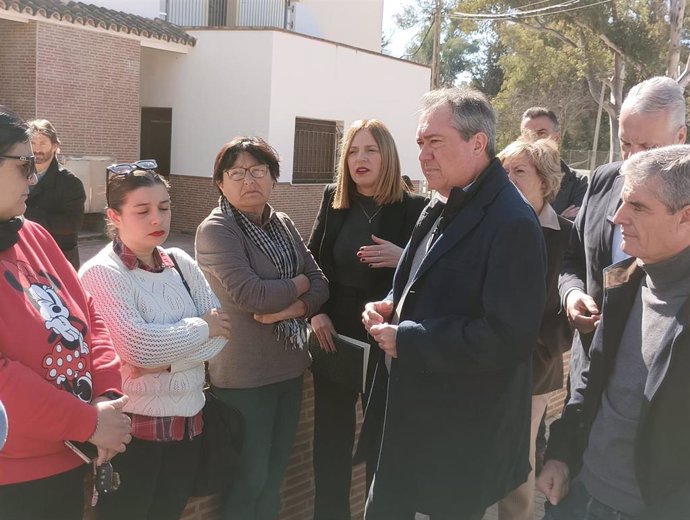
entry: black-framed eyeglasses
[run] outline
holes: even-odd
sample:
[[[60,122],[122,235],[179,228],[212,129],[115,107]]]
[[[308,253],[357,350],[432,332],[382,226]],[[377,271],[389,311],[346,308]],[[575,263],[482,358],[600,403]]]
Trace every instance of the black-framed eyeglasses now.
[[[25,179],[30,179],[33,175],[37,173],[36,168],[35,155],[26,156],[6,155],[0,155],[0,158],[5,159],[12,159],[21,161],[25,164],[22,167],[22,174]]]
[[[105,169],[111,174],[127,176],[138,170],[149,171],[155,171],[158,167],[157,162],[152,159],[150,160],[140,160],[133,163],[122,163],[110,165]]]
[[[229,178],[234,181],[240,181],[244,180],[248,172],[252,176],[250,177],[257,179],[265,177],[269,171],[269,167],[265,164],[260,165],[256,165],[249,168],[239,167],[235,167],[225,170]]]

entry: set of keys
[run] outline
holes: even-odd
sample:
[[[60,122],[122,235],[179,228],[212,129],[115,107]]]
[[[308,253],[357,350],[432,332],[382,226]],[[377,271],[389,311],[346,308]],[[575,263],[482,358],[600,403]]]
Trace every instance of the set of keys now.
[[[64,444],[86,463],[92,466],[94,478],[94,484],[91,502],[91,506],[95,507],[100,496],[106,496],[116,491],[120,485],[120,477],[118,473],[114,471],[110,460],[100,465],[96,465],[96,461],[87,456],[83,451],[78,448],[70,441],[65,441]]]

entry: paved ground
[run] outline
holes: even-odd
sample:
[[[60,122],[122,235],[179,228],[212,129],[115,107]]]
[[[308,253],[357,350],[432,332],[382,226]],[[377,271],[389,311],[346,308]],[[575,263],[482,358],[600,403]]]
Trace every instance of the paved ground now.
[[[80,252],[80,257],[82,264],[93,256],[110,241],[103,238],[94,238],[90,237],[81,239],[79,244]],[[186,251],[191,255],[194,255],[194,235],[179,233],[171,233],[164,247],[178,247]],[[538,493],[536,499],[536,518],[541,519],[544,513],[543,510],[544,496]],[[493,507],[488,510],[483,520],[498,520],[497,507]],[[425,515],[418,514],[415,520],[425,520],[429,518]]]

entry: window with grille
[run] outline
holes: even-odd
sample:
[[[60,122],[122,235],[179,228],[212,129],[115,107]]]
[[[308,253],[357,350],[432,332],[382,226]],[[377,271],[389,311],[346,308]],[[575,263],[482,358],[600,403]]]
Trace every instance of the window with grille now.
[[[343,122],[300,118],[296,118],[295,127],[295,136],[293,162],[293,183],[331,183],[335,178],[338,159],[338,148],[343,130]]]

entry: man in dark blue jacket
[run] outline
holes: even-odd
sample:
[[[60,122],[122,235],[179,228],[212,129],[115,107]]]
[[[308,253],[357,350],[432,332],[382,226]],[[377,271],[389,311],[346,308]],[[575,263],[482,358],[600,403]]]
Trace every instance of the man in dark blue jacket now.
[[[364,325],[386,354],[387,365],[390,375],[380,456],[364,517],[368,520],[412,520],[417,512],[431,515],[432,519],[480,520],[485,509],[525,481],[530,470],[528,461],[532,375],[531,356],[537,337],[545,300],[545,249],[542,233],[534,212],[511,183],[495,155],[495,117],[491,105],[481,93],[468,89],[445,89],[429,92],[423,99],[417,135],[420,165],[431,189],[438,194],[422,214],[398,265],[391,294],[386,300],[367,304],[363,317]],[[387,389],[374,386],[373,394]]]

